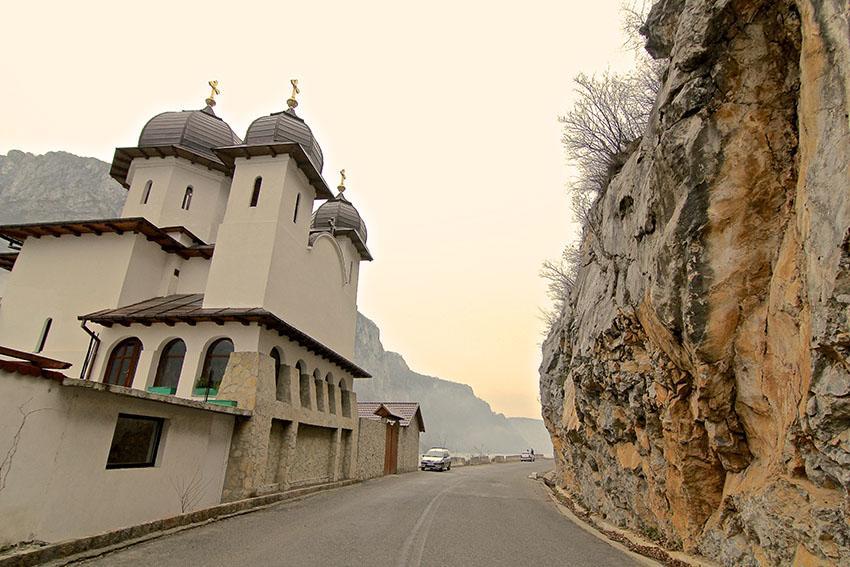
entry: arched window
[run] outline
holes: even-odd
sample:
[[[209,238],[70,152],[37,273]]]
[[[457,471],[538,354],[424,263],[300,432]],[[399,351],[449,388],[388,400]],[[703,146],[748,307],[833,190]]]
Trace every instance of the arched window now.
[[[52,324],[52,318],[47,318],[45,322],[39,339],[37,345],[35,352],[38,353],[42,352],[45,346],[47,338],[51,328]]]
[[[262,177],[258,176],[255,180],[252,194],[250,203],[250,207],[256,207],[258,203],[262,181]]]
[[[293,223],[297,223],[299,206],[301,197],[300,193],[298,193],[296,197],[293,216]]]
[[[225,372],[230,355],[234,350],[234,345],[230,339],[224,338],[215,341],[210,345],[205,356],[202,372],[197,380],[195,395],[216,395]]]
[[[327,387],[328,391],[328,409],[331,414],[336,414],[336,406],[335,385],[335,381],[332,374],[328,373],[325,379],[328,385]]]
[[[123,340],[116,345],[112,351],[108,360],[104,377],[104,383],[128,387],[132,385],[139,357],[142,350],[142,343],[138,338],[133,337]]]
[[[273,360],[274,364],[274,370],[275,384],[279,386],[280,380],[281,366],[282,362],[280,353],[277,348],[273,348],[270,355]]]
[[[313,375],[314,381],[314,385],[316,392],[316,409],[321,412],[325,411],[325,385],[322,379],[319,369],[315,369]]]
[[[184,210],[189,210],[191,203],[193,192],[192,186],[187,186],[184,195],[181,207]]]
[[[177,388],[186,352],[186,346],[183,340],[175,339],[166,344],[160,357],[154,382],[154,387],[171,388],[173,393]]]
[[[145,185],[144,188],[142,197],[141,204],[147,204],[150,194],[152,187],[152,180],[148,180]]]

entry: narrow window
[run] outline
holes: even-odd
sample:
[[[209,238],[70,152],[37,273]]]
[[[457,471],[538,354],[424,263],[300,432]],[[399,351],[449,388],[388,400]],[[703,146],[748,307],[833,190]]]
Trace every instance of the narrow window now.
[[[184,195],[181,207],[184,210],[189,210],[191,203],[192,198],[193,190],[192,186],[187,186]]]
[[[212,343],[208,349],[204,361],[203,370],[196,383],[194,395],[202,395],[217,396],[219,386],[222,380],[229,360],[230,354],[234,352],[234,345],[230,339],[219,339]]]
[[[258,176],[255,180],[251,199],[250,203],[250,207],[256,207],[258,203],[262,181],[262,177]]]
[[[147,204],[149,199],[150,194],[152,187],[152,180],[148,180],[144,187],[141,204]]]
[[[121,341],[113,350],[108,361],[104,378],[105,383],[127,387],[131,387],[142,348],[142,342],[138,339],[133,337]]]
[[[314,382],[316,393],[316,401],[317,411],[324,412],[325,408],[324,394],[325,390],[324,382],[321,377],[318,368],[314,372]]]
[[[331,414],[336,414],[336,404],[335,387],[333,375],[329,372],[326,377],[327,386],[328,390],[328,409]]]
[[[155,464],[161,438],[164,420],[160,418],[123,414],[119,413],[106,465],[106,469],[153,467]]]
[[[52,322],[52,318],[47,318],[44,324],[35,352],[38,353],[42,352],[45,346],[47,338],[51,328]]]
[[[273,348],[270,355],[273,360],[274,366],[275,385],[279,388],[280,386],[281,362],[281,357],[279,352],[277,348]]]
[[[298,193],[296,198],[293,217],[293,223],[297,223],[299,205],[300,203],[300,193]]]
[[[177,388],[186,352],[186,346],[183,340],[178,339],[174,339],[165,346],[160,357],[153,386],[157,388],[163,388],[168,389],[170,394],[174,394]]]

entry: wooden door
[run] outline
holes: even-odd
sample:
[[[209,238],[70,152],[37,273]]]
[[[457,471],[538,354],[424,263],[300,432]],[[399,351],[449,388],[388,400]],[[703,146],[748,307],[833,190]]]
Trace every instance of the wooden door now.
[[[398,441],[399,425],[397,422],[388,422],[386,432],[385,460],[384,469],[384,475],[397,474]]]

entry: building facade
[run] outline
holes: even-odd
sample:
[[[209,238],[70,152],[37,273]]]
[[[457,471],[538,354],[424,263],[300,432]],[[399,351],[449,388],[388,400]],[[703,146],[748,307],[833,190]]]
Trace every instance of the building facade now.
[[[371,260],[364,221],[344,195],[344,175],[335,195],[322,177],[323,155],[308,126],[296,113],[294,95],[285,110],[255,119],[242,140],[214,111],[212,96],[202,110],[159,113],[143,127],[137,146],[117,148],[110,173],[129,191],[119,218],[1,226],[0,235],[17,251],[5,254],[0,267],[10,270],[0,310],[0,346],[68,363],[59,381],[63,386],[99,383],[100,403],[98,433],[117,437],[123,414],[160,420],[165,432],[157,450],[169,455],[169,446],[184,428],[168,411],[222,415],[232,423],[228,433],[215,441],[228,457],[212,485],[226,501],[277,490],[355,477],[358,421],[353,381],[370,375],[353,363],[357,292],[361,262]],[[147,468],[106,467],[105,455],[90,462],[108,482],[120,486],[134,481],[154,491],[158,455]],[[0,380],[0,394],[21,388],[20,378]],[[67,405],[71,388],[59,387],[54,402]],[[49,412],[31,416],[28,426],[35,427]],[[0,492],[0,517],[7,510]],[[161,518],[164,507],[147,515]],[[74,419],[86,423],[85,410]],[[209,430],[198,439],[212,439]],[[158,413],[152,407],[171,407]]]
[[[418,402],[357,402],[357,411],[359,418],[358,449],[358,467],[359,479],[363,480],[391,474],[398,474],[419,470],[420,456],[419,435],[425,431],[424,422]]]

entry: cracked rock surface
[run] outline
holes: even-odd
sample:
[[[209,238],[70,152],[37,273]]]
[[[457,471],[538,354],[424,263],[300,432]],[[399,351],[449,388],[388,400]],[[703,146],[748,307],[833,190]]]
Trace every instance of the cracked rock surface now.
[[[850,563],[850,190],[848,112],[850,105],[850,52],[846,2],[839,0],[661,0],[653,7],[645,31],[649,53],[669,59],[669,67],[646,134],[592,211],[583,246],[580,274],[563,313],[544,343],[540,385],[543,414],[555,447],[558,480],[578,501],[610,521],[643,533],[672,547],[702,554],[727,565]]]

